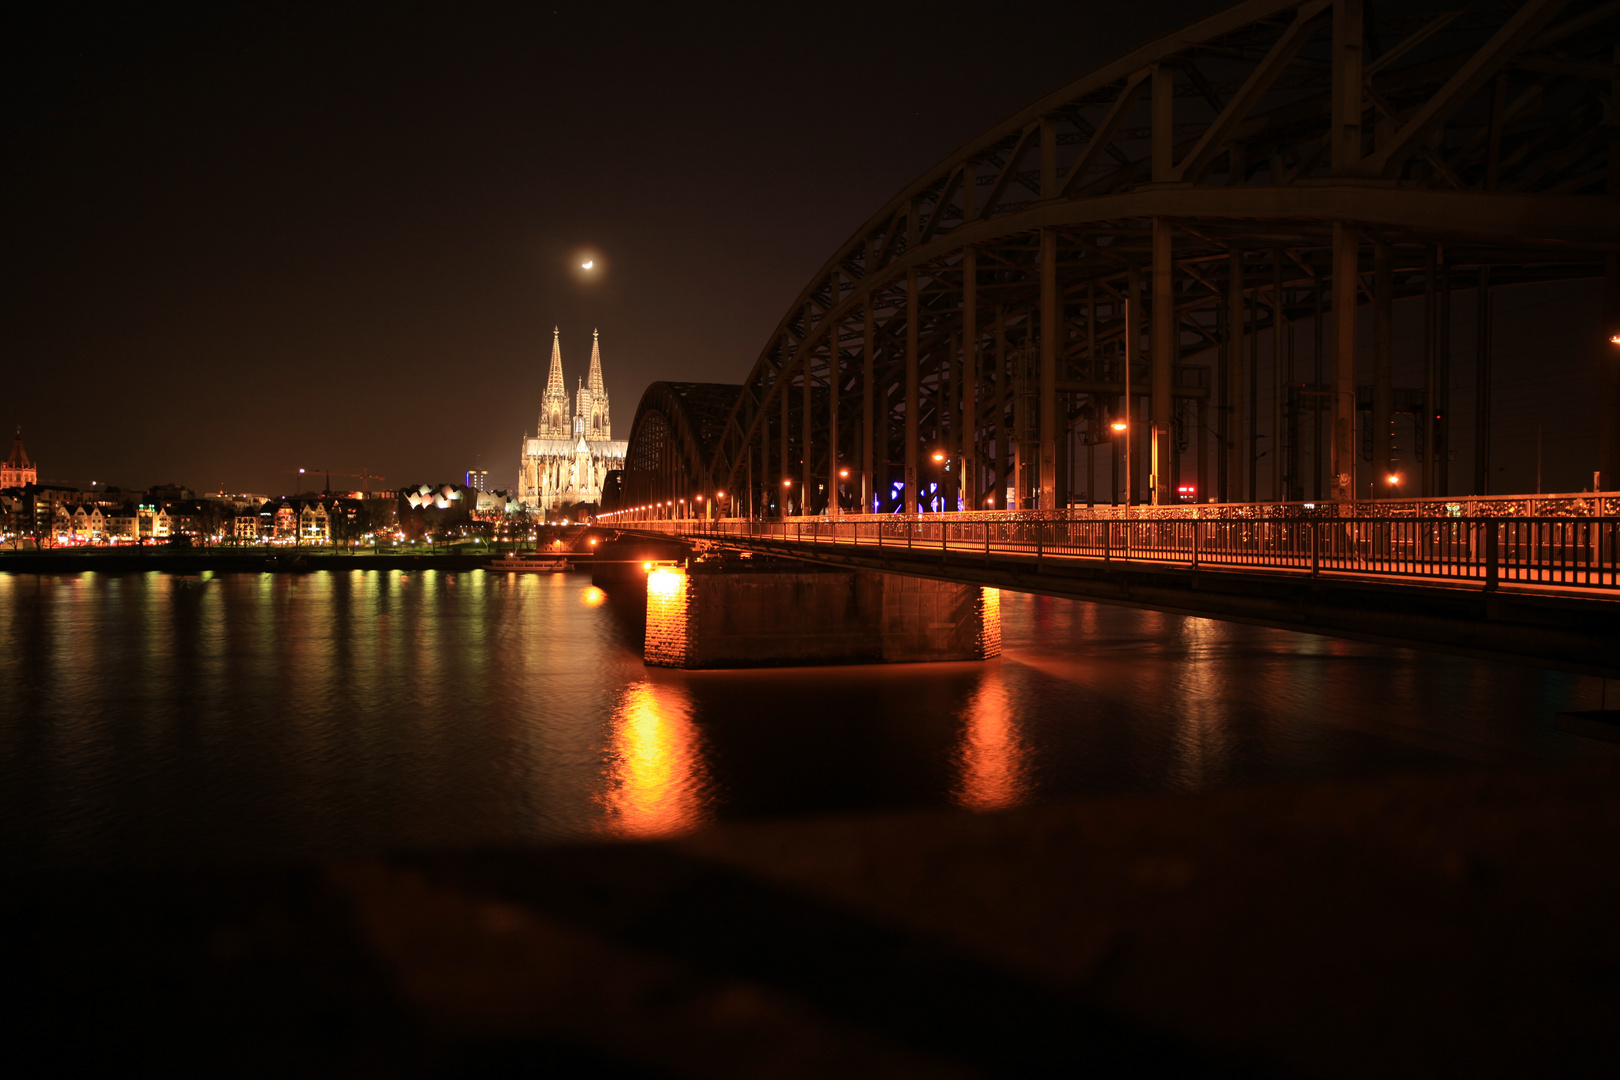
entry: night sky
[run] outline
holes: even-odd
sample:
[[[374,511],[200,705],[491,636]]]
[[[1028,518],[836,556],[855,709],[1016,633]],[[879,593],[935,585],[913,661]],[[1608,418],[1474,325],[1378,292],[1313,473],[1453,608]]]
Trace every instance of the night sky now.
[[[833,250],[901,186],[997,120],[1118,54],[1224,5],[1006,2],[864,4],[361,5],[42,6],[6,17],[5,208],[0,445],[19,422],[45,481],[266,492],[298,489],[297,467],[383,473],[386,485],[458,479],[479,454],[497,487],[514,484],[520,434],[534,429],[554,325],[561,326],[569,390],[586,373],[591,328],[600,327],[616,437],[626,437],[643,387],[653,379],[741,382],[785,308]],[[568,272],[587,246],[606,272],[588,286]]]

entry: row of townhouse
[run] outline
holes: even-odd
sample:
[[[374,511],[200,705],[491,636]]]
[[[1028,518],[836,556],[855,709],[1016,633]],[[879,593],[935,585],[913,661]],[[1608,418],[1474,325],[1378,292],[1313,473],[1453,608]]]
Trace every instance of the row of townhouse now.
[[[299,502],[282,500],[265,502],[258,509],[238,512],[232,520],[232,536],[237,543],[330,544],[332,537],[332,520],[336,506],[329,508],[323,501]]]
[[[39,530],[58,544],[69,545],[134,543],[143,540],[166,540],[182,536],[194,541],[210,540],[217,534],[209,528],[218,519],[218,513],[196,501],[178,504],[126,503],[120,506],[109,506],[92,503],[68,504],[54,503],[49,530]]]
[[[37,538],[43,542],[69,546],[135,543],[185,537],[194,542],[276,543],[322,545],[331,543],[333,511],[321,502],[268,501],[256,508],[234,512],[196,502],[171,504],[127,503],[117,506],[43,499],[36,507],[18,498],[1,503],[8,538]]]

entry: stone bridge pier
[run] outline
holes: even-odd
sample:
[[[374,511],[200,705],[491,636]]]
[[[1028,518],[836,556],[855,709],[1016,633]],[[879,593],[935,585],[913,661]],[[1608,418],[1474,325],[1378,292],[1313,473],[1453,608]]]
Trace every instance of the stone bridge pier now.
[[[864,570],[831,569],[786,560],[728,559],[697,560],[686,565],[657,565],[648,573],[644,659],[648,665],[690,669],[833,664],[984,660],[1001,654],[999,590]]]

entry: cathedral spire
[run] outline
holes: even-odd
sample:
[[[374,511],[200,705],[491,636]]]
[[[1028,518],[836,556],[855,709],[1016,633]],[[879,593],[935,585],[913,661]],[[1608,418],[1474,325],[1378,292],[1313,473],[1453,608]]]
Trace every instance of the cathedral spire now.
[[[567,437],[568,399],[563,376],[560,349],[560,329],[554,326],[554,338],[546,390],[544,395],[538,430],[539,437]]]
[[[591,397],[593,413],[590,423],[591,438],[605,440],[611,438],[608,399],[603,378],[600,355],[599,330],[593,329],[593,344],[587,380],[587,386]]]
[[[547,396],[554,392],[561,395],[566,395],[560,350],[560,329],[554,326],[554,338],[551,354],[547,388]]]
[[[601,365],[599,341],[599,330],[593,329],[593,342],[587,381],[594,398],[605,398]]]

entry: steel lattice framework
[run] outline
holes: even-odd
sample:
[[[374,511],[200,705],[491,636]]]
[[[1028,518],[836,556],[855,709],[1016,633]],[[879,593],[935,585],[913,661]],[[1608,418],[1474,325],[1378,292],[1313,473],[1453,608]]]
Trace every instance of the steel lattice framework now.
[[[1447,494],[1449,304],[1454,289],[1606,275],[1606,327],[1593,327],[1594,349],[1620,328],[1620,113],[1620,3],[1579,0],[1478,3],[1421,12],[1358,0],[1250,0],[1140,49],[1047,96],[969,142],[902,190],[833,254],[783,317],[721,420],[670,424],[659,383],[638,412],[623,496],[607,509],[727,489],[739,510],[807,513],[888,505],[913,513],[932,496],[946,506],[1051,509],[1064,505],[1078,448],[1120,446],[1129,492],[1142,472],[1148,501],[1168,502],[1177,473],[1192,469],[1223,500],[1352,497],[1358,455],[1382,474],[1393,467],[1386,432],[1400,415],[1418,452],[1409,494]],[[1424,297],[1423,387],[1397,388],[1391,378],[1391,308],[1399,298]],[[1620,398],[1612,361],[1604,357],[1602,456],[1606,479],[1620,475]],[[1372,384],[1355,383],[1358,319],[1332,316],[1365,304],[1373,310]],[[1476,434],[1476,491],[1483,493],[1489,466],[1489,371],[1484,372]],[[1489,359],[1489,304],[1481,304],[1481,354]],[[673,431],[685,446],[653,452]],[[1259,416],[1260,384],[1273,407]]]

